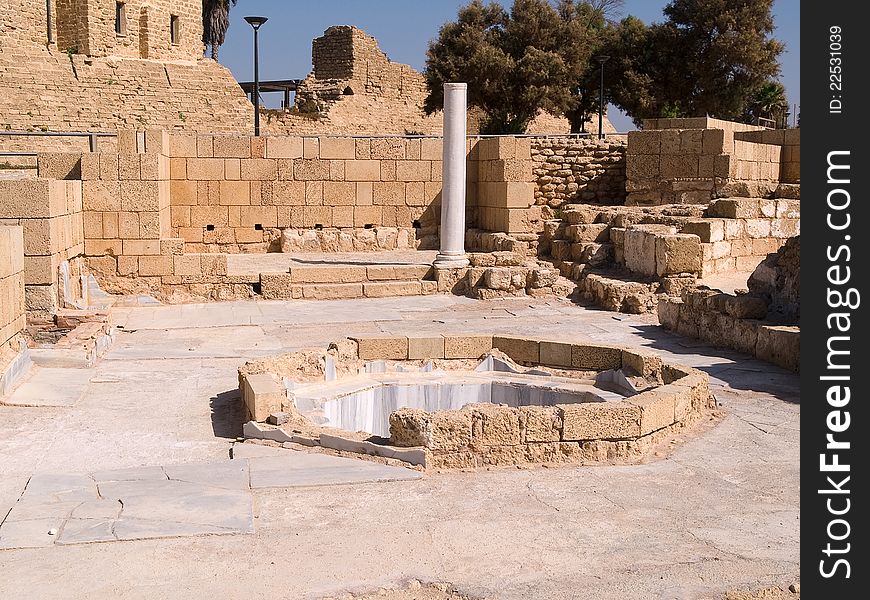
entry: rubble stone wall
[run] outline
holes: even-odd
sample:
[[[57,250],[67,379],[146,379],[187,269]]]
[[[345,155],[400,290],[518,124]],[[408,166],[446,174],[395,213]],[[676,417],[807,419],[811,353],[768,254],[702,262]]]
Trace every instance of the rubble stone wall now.
[[[535,189],[535,203],[556,209],[572,203],[589,202],[617,205],[624,204],[626,196],[625,183],[625,166],[626,138],[620,136],[601,140],[585,138],[532,138],[531,151]]]
[[[705,288],[684,291],[681,297],[660,300],[658,307],[658,318],[662,326],[681,335],[703,340],[713,345],[735,349],[795,372],[799,371],[800,361],[800,329],[795,326],[763,321],[767,311],[766,303],[759,298],[749,295],[732,295]]]

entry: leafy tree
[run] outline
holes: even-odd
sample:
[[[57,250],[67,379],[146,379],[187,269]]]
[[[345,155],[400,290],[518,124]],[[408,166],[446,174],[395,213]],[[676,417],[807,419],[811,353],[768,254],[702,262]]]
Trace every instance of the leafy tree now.
[[[224,43],[226,34],[229,27],[229,13],[231,6],[235,6],[238,0],[203,0],[202,17],[203,15],[203,41],[206,47],[211,47],[211,59],[218,60],[219,47]]]
[[[429,92],[424,107],[429,114],[443,107],[443,82],[459,81],[469,82],[469,104],[482,108],[488,115],[482,126],[483,133],[522,133],[541,109],[560,115],[578,109],[577,88],[588,55],[581,33],[580,15],[584,14],[572,0],[562,0],[556,8],[546,0],[515,0],[509,12],[496,3],[484,4],[482,0],[474,0],[459,10],[457,21],[445,24],[440,30],[438,39],[429,45],[425,75]],[[616,0],[598,0],[609,7]]]
[[[692,117],[705,115],[734,120],[746,117],[754,97],[779,74],[778,58],[784,46],[771,37],[774,28],[771,10],[773,0],[673,0],[663,9],[668,21],[647,27],[635,19],[625,19],[606,43],[608,52],[619,59],[609,65],[608,79],[612,100],[637,121],[662,116]]]

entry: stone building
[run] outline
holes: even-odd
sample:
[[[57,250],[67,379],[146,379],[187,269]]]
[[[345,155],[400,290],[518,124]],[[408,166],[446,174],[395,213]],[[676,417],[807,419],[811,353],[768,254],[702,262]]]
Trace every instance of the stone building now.
[[[233,133],[249,131],[252,107],[228,69],[203,56],[200,0],[3,0],[0,9],[0,129],[19,131],[114,131],[120,128],[144,129],[153,127]],[[41,139],[1,136],[0,150],[52,149],[60,143],[57,138]]]

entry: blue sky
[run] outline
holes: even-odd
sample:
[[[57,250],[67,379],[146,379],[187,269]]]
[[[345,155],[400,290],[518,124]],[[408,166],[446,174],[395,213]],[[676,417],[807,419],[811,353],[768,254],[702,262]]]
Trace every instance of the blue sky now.
[[[240,0],[231,12],[231,22],[226,41],[220,52],[220,61],[229,67],[239,81],[253,80],[251,27],[242,19],[247,15],[266,15],[270,20],[260,29],[260,80],[304,78],[311,71],[311,41],[330,26],[344,24],[357,26],[378,38],[381,48],[393,61],[408,64],[419,70],[424,69],[427,43],[437,36],[439,27],[448,20],[453,20],[464,1],[453,0]],[[800,27],[799,0],[774,0],[775,36],[787,47],[780,59],[782,68],[781,78],[786,88],[790,105],[800,105],[800,56],[799,33]],[[623,15],[631,14],[648,23],[663,20],[662,8],[667,4],[667,0],[625,0]],[[633,128],[629,119],[611,108],[610,118],[621,132]],[[274,106],[280,102],[280,95],[266,94],[264,98],[269,106]],[[502,4],[511,5],[510,0],[502,0]]]

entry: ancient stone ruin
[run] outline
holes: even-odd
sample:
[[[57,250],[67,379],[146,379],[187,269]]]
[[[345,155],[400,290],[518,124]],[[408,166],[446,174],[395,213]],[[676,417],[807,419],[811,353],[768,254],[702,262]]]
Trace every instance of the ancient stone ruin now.
[[[709,392],[707,375],[698,370],[666,364],[653,353],[606,345],[559,343],[515,336],[448,335],[444,336],[362,336],[331,344],[327,350],[309,350],[246,364],[239,369],[239,387],[251,420],[245,434],[253,438],[391,458],[433,470],[538,463],[589,463],[639,460],[655,445],[707,414],[715,405]]]

